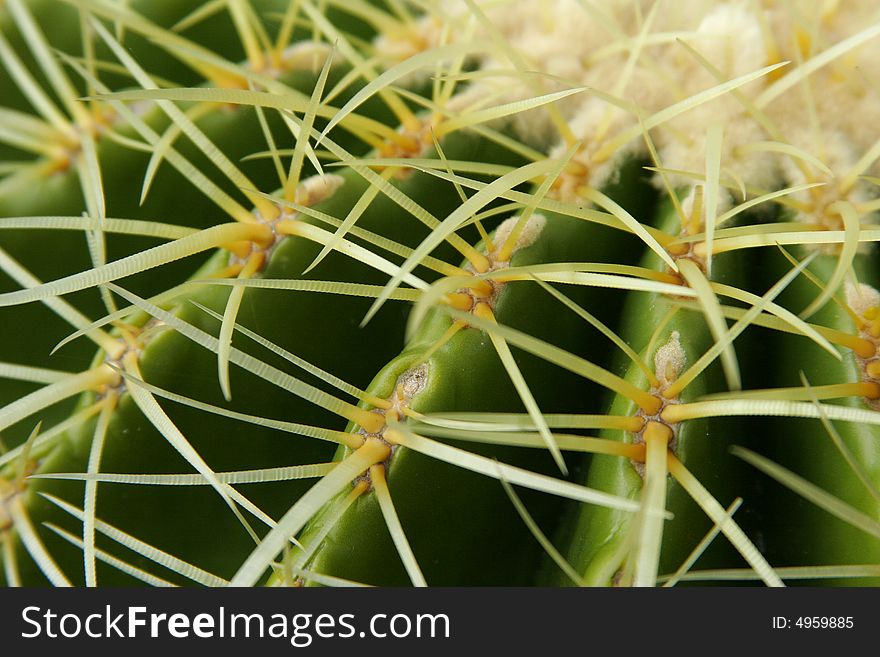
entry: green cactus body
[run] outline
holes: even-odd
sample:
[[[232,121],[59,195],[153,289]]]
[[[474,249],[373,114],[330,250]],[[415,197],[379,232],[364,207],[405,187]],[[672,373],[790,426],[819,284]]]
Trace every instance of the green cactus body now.
[[[310,0],[0,0],[0,539],[0,562],[6,584],[271,584],[488,585],[650,585],[702,580],[874,584],[878,581],[880,492],[877,258],[878,98],[880,25],[872,2],[610,2],[597,9],[575,0],[442,2]]]
[[[388,484],[406,532],[414,537],[411,548],[424,565],[424,577],[431,584],[450,585],[465,581],[486,584],[527,584],[535,567],[538,546],[529,537],[497,481],[441,463],[405,447],[398,447],[387,463]],[[418,391],[405,397],[408,409],[420,414],[471,409],[470,401],[479,396],[481,411],[516,411],[517,393],[488,336],[475,328],[463,328],[425,360],[425,356],[453,325],[440,311],[426,318],[404,352],[385,367],[369,388],[377,397],[393,399],[397,388],[407,389],[410,380],[418,380]],[[326,534],[327,520],[319,516],[303,536],[304,545],[317,536],[322,538],[305,570],[364,582],[401,585],[407,581],[407,574],[393,556],[395,550],[374,495],[363,495],[339,520],[333,517],[337,502],[328,506],[325,514],[336,523]],[[515,251],[509,265],[513,268],[585,257],[587,262],[601,260],[628,243],[624,235],[561,215],[537,215],[531,220],[536,236]],[[547,323],[546,316],[561,311],[557,301],[534,283],[514,281],[504,284],[495,301],[486,301],[498,322],[566,349],[576,349],[583,321],[573,315]],[[535,398],[543,412],[590,407],[590,387],[573,375],[527,354],[518,354],[517,361],[526,383],[548,392]],[[536,455],[534,450],[469,446],[472,451],[538,472],[553,473],[552,461],[545,455]],[[559,514],[559,502],[542,496],[530,496],[536,515],[549,523]],[[443,519],[455,515],[463,520],[463,526],[450,529]],[[602,298],[601,292],[575,291],[577,299]],[[609,250],[602,252],[595,248],[599,243]],[[498,545],[508,546],[498,556]]]
[[[622,354],[617,355],[615,368],[630,383],[663,405],[686,403],[707,394],[724,390],[724,380],[719,363],[715,362],[677,393],[667,398],[663,391],[712,347],[713,339],[704,316],[678,307],[682,299],[671,295],[631,293],[622,321],[632,331],[622,335],[654,377],[649,383],[644,369]],[[612,396],[608,415],[638,418],[638,432],[603,429],[602,437],[641,446],[641,461],[609,455],[593,455],[583,482],[590,487],[638,500],[645,492],[646,466],[644,460],[648,432],[667,437],[674,455],[719,499],[732,499],[736,486],[724,473],[729,469],[728,440],[737,433],[730,420],[718,426],[704,419],[667,424],[661,410],[646,409],[634,400],[619,394]],[[633,516],[613,509],[586,506],[573,513],[571,519],[563,525],[561,541],[568,559],[587,585],[605,586],[633,579],[636,554],[643,549]],[[683,487],[670,478],[665,495],[665,508],[674,514],[674,519],[664,524],[659,572],[668,574],[680,565],[712,525]],[[661,205],[657,227],[670,234],[679,229],[682,220],[671,203]],[[665,271],[666,265],[651,252],[642,261],[646,270]],[[551,581],[564,584],[568,581],[554,566],[546,566]],[[730,262],[715,263],[713,276],[723,278]],[[726,565],[731,557],[722,550],[720,560]]]
[[[787,419],[773,421],[744,444],[754,452],[743,457],[758,468],[769,460],[840,500],[868,518],[877,518],[880,511],[876,494],[880,475],[877,427],[855,422],[831,422],[831,429],[813,420]],[[862,272],[860,289],[850,284],[839,302],[832,301],[809,318],[812,323],[849,335],[852,341],[838,349],[841,357],[837,359],[815,344],[793,335],[775,334],[764,348],[771,357],[773,381],[779,387],[800,387],[806,384],[815,390],[805,398],[826,399],[822,386],[853,387],[851,394],[826,402],[864,411],[876,411],[877,382],[866,370],[868,363],[877,356],[870,321],[862,315],[866,312],[871,316],[876,293],[870,284],[876,282],[876,272],[871,272],[871,255],[856,255],[855,269]],[[780,520],[762,530],[761,539],[769,557],[778,561],[785,559],[792,565],[873,563],[877,560],[880,547],[876,538],[854,525],[832,516],[827,510],[812,503],[767,477],[759,491],[762,513]],[[803,310],[820,290],[810,280],[800,279],[785,291],[783,301],[794,310]],[[838,259],[831,255],[819,255],[808,269],[818,281],[828,281],[833,274]],[[877,578],[865,578],[849,584],[875,586]],[[797,536],[798,550],[790,550],[789,539]],[[783,260],[779,255],[768,259]],[[799,449],[790,448],[795,441]]]
[[[151,156],[101,134],[110,129],[129,141],[144,139],[144,129],[157,137],[174,132],[174,125],[164,111],[151,105],[137,118],[143,125],[140,131],[112,111],[95,119],[95,157],[101,169],[104,216],[205,228],[218,223],[222,214],[209,193],[169,163],[160,164],[152,181],[152,192],[141,201],[141,184]],[[68,159],[53,161],[53,155],[33,162],[34,175],[6,180],[0,195],[0,217],[78,217],[85,211],[97,211],[83,196],[83,153],[73,150]],[[6,254],[43,282],[89,269],[94,262],[80,229],[59,231],[14,229],[3,225],[2,248]],[[34,366],[53,367],[59,363],[49,355],[55,345],[71,331],[69,325],[43,305],[34,304],[1,313],[0,338],[9,351],[0,351],[0,361],[21,362],[21,348],[26,344],[25,361]],[[237,161],[252,153],[255,145],[266,140],[253,108],[208,103],[192,115],[194,124],[232,161]],[[126,283],[134,291],[147,296],[162,292],[187,278],[193,267],[192,261],[186,260],[131,277]],[[170,142],[178,154],[222,189],[226,180],[204,153],[184,136]],[[202,3],[151,3],[141,20],[155,29],[172,25]],[[66,3],[42,2],[22,4],[54,45],[57,41],[51,27],[64,23],[48,19],[52,10],[72,13],[67,22],[76,24],[78,12]],[[156,243],[148,238],[114,233],[112,226],[107,230],[106,257],[111,260],[137,253]],[[308,95],[314,87],[319,71],[312,65],[309,69],[285,71],[277,76],[279,84]],[[272,185],[278,177],[267,159],[243,164],[245,175],[259,187]],[[66,364],[84,368],[92,358],[93,348],[81,341],[61,351]],[[99,296],[81,292],[68,298],[85,316],[99,316],[104,310]],[[33,390],[33,384],[5,379],[0,390],[0,399],[8,403]],[[199,25],[196,32],[215,40],[215,45],[235,39],[231,24],[221,29],[213,19],[207,29]],[[10,447],[20,443],[33,427],[21,425],[4,431],[3,436]],[[389,110],[379,103],[369,102],[360,109],[386,121]],[[65,29],[66,40],[57,45],[76,51],[80,45],[76,30]],[[20,327],[39,324],[48,329],[21,340]],[[144,67],[159,63],[127,42]],[[344,67],[334,67],[327,81],[333,86],[345,73]],[[358,151],[359,142],[343,134],[340,145]],[[4,12],[11,36],[21,35],[18,25]],[[5,291],[17,288],[21,283],[2,274]],[[269,115],[269,125],[277,139],[280,135],[280,121]],[[61,419],[70,409],[64,405],[44,419]],[[160,60],[173,59],[165,52],[154,49]],[[356,91],[350,88],[337,99],[343,101]],[[43,223],[46,229],[58,224],[50,220]],[[268,3],[277,9],[284,3]],[[100,225],[102,217],[91,217]],[[143,39],[133,32],[132,40]],[[180,71],[179,61],[172,70]],[[10,104],[14,97],[4,98]]]
[[[297,354],[299,358],[357,384],[367,380],[403,336],[398,310],[389,306],[361,330],[353,319],[364,315],[370,302],[354,295],[337,298],[308,291],[279,293],[268,289],[247,289],[239,318],[243,326],[260,330],[261,337]],[[191,500],[180,508],[199,509],[197,522],[189,512],[170,516],[162,511],[177,494],[172,488],[130,488],[129,492],[109,495],[98,511],[105,521],[158,547],[208,571],[229,577],[231,566],[242,558],[250,539],[215,491],[201,487],[185,491]],[[232,458],[222,470],[258,468],[282,461],[291,466],[329,461],[333,446],[295,436],[281,437],[262,427],[243,431],[218,418],[214,429],[207,432],[202,412],[184,408],[171,416],[187,436],[196,431],[206,439],[193,445],[198,453],[211,454],[212,463]],[[216,356],[173,330],[149,340],[137,361],[145,381],[161,389],[216,405],[223,401],[216,383]],[[179,472],[187,464],[125,394],[110,421],[102,463],[111,472]],[[341,419],[312,400],[272,394],[274,388],[256,376],[244,374],[233,410],[321,427],[331,427]],[[329,231],[334,227],[315,217],[328,217],[341,223],[367,188],[367,180],[352,170],[340,170],[340,174],[316,180],[314,216],[294,215],[297,221]],[[428,230],[411,217],[406,217],[388,196],[378,198],[357,221],[359,229],[414,244]],[[262,277],[278,280],[296,280],[318,254],[322,246],[304,236],[285,236],[272,251]],[[427,211],[441,216],[452,211],[456,197],[453,189],[425,174],[415,173],[396,182],[406,197],[422,204]],[[176,303],[175,317],[213,336],[217,321],[193,305],[193,301],[223,314],[230,287],[212,285]],[[82,486],[52,480],[29,488],[28,497],[31,516],[76,530],[62,511],[39,495],[44,492],[74,502],[82,497]],[[381,274],[350,256],[332,252],[308,276],[315,281],[355,281],[363,285],[381,283]],[[87,423],[49,456],[39,473],[80,471],[87,465],[94,426]],[[447,136],[444,151],[458,160],[479,157],[504,160],[503,150],[462,133]],[[342,345],[365,341],[376,346],[372,356],[354,358],[348,350],[325,350],[323,339]],[[308,482],[298,481],[287,490],[261,494],[285,503],[301,494]],[[223,250],[201,269],[206,276],[223,269],[235,257]],[[196,538],[211,531],[230,537],[222,553]],[[186,363],[187,372],[203,372],[202,378],[181,377],[174,363]],[[169,523],[176,518],[178,527],[169,533]],[[247,453],[246,468],[238,457]],[[63,551],[64,541],[58,538],[58,549]],[[68,546],[71,561],[77,556]]]

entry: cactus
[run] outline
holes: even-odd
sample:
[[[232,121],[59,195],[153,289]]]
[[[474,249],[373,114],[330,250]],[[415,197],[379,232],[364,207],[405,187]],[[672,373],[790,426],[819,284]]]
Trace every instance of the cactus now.
[[[875,220],[880,148],[875,80],[880,16],[870,2],[776,2],[384,0],[0,0],[0,558],[5,585],[523,585],[656,586],[698,581],[870,585],[880,581],[880,300]]]

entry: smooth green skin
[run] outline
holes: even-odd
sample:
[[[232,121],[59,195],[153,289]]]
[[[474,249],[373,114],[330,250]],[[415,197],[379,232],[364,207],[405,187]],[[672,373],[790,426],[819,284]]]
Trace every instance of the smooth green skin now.
[[[564,531],[560,541],[568,547],[564,553],[575,569],[583,575],[584,583],[589,586],[609,586],[623,565],[624,555],[621,551],[631,525],[633,515],[610,509],[584,505],[572,523]],[[711,522],[677,483],[670,479],[667,489],[667,507],[676,517],[665,524],[659,573],[673,572],[711,527]],[[707,421],[693,419],[681,426],[678,431],[676,455],[717,497],[720,491],[729,491],[719,472],[726,456],[727,440],[718,440]],[[619,457],[598,455],[593,457],[584,485],[635,500],[640,499],[644,481],[629,460]],[[676,317],[663,332],[658,344],[666,343],[674,329],[688,338],[681,341],[690,364],[695,361],[712,343],[706,339],[707,329],[701,315],[680,310]],[[719,380],[717,376],[702,376],[682,394],[681,401],[686,402],[708,391],[709,384],[717,392]],[[649,309],[640,304],[638,316],[648,317],[649,326],[661,318],[669,306],[667,300],[659,300]],[[615,397],[608,411],[611,415],[634,415],[639,408],[627,398]],[[598,435],[603,438],[633,443],[633,435],[624,431],[603,430]],[[648,386],[643,373],[632,365],[626,373],[626,380],[642,387]],[[570,581],[560,573],[554,572],[553,583],[570,586]],[[642,357],[651,365],[654,353],[641,352]],[[701,565],[712,559],[710,554],[701,559]],[[729,503],[733,497],[729,494],[721,498]]]
[[[77,57],[82,56],[83,46],[79,28],[81,16],[74,0],[25,0],[25,4],[53,48]],[[129,27],[121,33],[123,45],[148,72],[160,78],[174,81],[182,86],[202,84],[203,76],[175,55]],[[229,61],[236,62],[245,59],[245,51],[228,11],[220,11],[178,34],[201,47],[216,52]],[[168,29],[205,4],[207,0],[132,0],[126,3],[129,9],[159,27]],[[46,81],[8,9],[0,5],[0,30],[34,76],[45,86]],[[347,12],[332,7],[325,12],[329,20],[344,33],[367,39],[374,35],[374,29]],[[3,104],[27,112],[33,111],[31,105],[14,84],[6,68],[0,64],[0,88],[4,89]],[[249,0],[256,14],[262,16],[283,15],[290,3],[286,0]],[[116,61],[110,50],[100,39],[96,39],[95,56],[98,61]],[[276,38],[280,20],[267,19],[265,23],[270,38]],[[130,78],[106,73],[106,80],[125,85],[130,84]],[[311,36],[311,30],[296,28],[293,37],[294,41]],[[74,72],[70,77],[75,84],[80,83]]]
[[[245,294],[238,321],[294,353],[358,386],[366,386],[373,374],[394,355],[403,339],[405,311],[391,302],[363,328],[357,326],[372,302],[368,299],[324,294],[250,289]],[[119,528],[221,576],[231,576],[254,545],[212,488],[162,488],[101,484],[98,497],[98,516]],[[218,471],[329,461],[336,447],[332,444],[268,431],[163,402],[170,416],[210,465]],[[145,380],[156,385],[210,403],[222,405],[217,378],[216,356],[170,330],[151,342],[140,359]],[[125,396],[111,423],[101,470],[107,472],[187,472],[191,470]],[[345,421],[232,366],[233,408],[246,413],[338,429],[344,428]],[[358,225],[414,246],[427,234],[427,228],[401,211],[386,196],[380,196],[359,219]],[[460,203],[453,186],[426,174],[416,173],[396,183],[410,197],[438,216],[445,216]],[[298,278],[322,247],[303,238],[289,236],[280,243],[263,275],[268,278]],[[80,525],[38,498],[37,491],[50,491],[82,507],[83,484],[43,481],[29,486],[27,504],[36,523],[49,519],[78,534]],[[333,252],[307,278],[381,284],[387,277],[346,256]],[[94,423],[89,423],[63,443],[42,467],[41,471],[84,472]],[[241,488],[270,515],[277,518],[312,482],[300,481]],[[449,157],[510,162],[510,156],[466,133],[447,136],[443,146]],[[343,220],[368,184],[350,169],[340,171],[346,182],[335,194],[315,208]],[[81,552],[44,532],[40,533],[70,577],[81,577]],[[229,287],[212,285],[188,297],[223,313]],[[183,299],[177,315],[216,336],[218,323]],[[234,342],[285,371],[296,370],[282,360],[253,347],[248,339]],[[99,582],[133,584],[132,580],[103,567]],[[19,560],[30,570],[23,576],[31,583],[44,582],[24,553]],[[153,571],[149,563],[116,548],[112,552]],[[227,261],[222,251],[212,261],[215,269]]]
[[[103,174],[108,216],[155,219],[202,227],[215,223],[218,212],[213,203],[165,163],[155,180],[156,189],[174,186],[176,195],[152,194],[143,207],[139,206],[140,185],[149,157],[105,139],[99,142],[98,150]],[[67,370],[81,370],[91,359],[94,349],[86,340],[70,346],[51,359],[48,353],[71,329],[42,303],[0,311],[0,360]],[[4,231],[0,231],[0,246],[42,280],[51,280],[92,267],[84,236],[74,231]],[[77,173],[70,171],[35,180],[30,180],[0,197],[0,216],[80,215],[85,209]],[[25,3],[53,47],[76,54],[82,51],[78,26],[78,9],[60,0],[29,0]],[[261,134],[252,111],[223,112],[198,122],[204,131],[221,140],[220,147],[237,160],[252,151]],[[178,61],[130,31],[125,44],[149,71],[166,62],[159,75],[173,76],[185,85],[198,82]],[[131,5],[161,26],[169,26],[201,4],[201,0],[145,0]],[[171,281],[183,280],[192,270],[193,262],[181,262],[162,269],[166,282],[142,275],[130,283],[143,294],[156,293]],[[6,7],[0,10],[0,28],[25,64],[34,60]],[[112,260],[159,243],[150,239],[109,236],[108,257]],[[3,90],[3,105],[27,112],[34,112],[4,68],[0,65],[0,86]],[[70,295],[66,298],[92,317],[104,313],[99,297],[94,292]],[[38,388],[34,385],[5,379],[0,382],[0,403],[6,403]],[[3,441],[10,447],[20,443],[29,433],[33,424],[26,422],[2,432]],[[204,170],[211,171],[185,138],[176,144]],[[157,108],[145,118],[160,132],[170,122]],[[257,180],[273,180],[266,162],[247,170]],[[211,20],[221,42],[235,43],[234,35]],[[0,289],[7,291],[20,287],[4,273],[0,273]],[[19,159],[25,154],[5,146],[0,146],[2,158]],[[298,75],[301,89],[310,90],[315,77]],[[33,72],[46,88],[50,88],[34,63]],[[57,406],[54,415],[60,417],[70,404]],[[42,331],[26,331],[30,326],[41,326]],[[216,181],[222,181],[219,175],[211,174]]]
[[[625,556],[622,551],[633,518],[632,514],[592,505],[580,504],[571,509],[561,528],[557,542],[566,558],[588,586],[610,586],[622,566]],[[644,362],[653,370],[655,350],[668,341],[673,331],[678,331],[687,359],[685,367],[694,362],[714,343],[702,314],[680,309],[666,325],[654,345],[654,351],[647,352],[648,343],[657,326],[676,303],[674,299],[651,293],[629,293],[619,335],[641,355]],[[732,460],[727,451],[736,434],[730,430],[730,421],[691,420],[678,426],[676,455],[723,505],[730,503],[738,491],[726,474]],[[713,524],[679,484],[670,477],[667,488],[667,508],[675,517],[665,524],[659,572],[674,572]],[[636,501],[641,497],[644,481],[628,458],[595,454],[581,484]],[[684,390],[680,398],[684,403],[707,393],[725,390],[724,378],[717,360]],[[638,387],[648,390],[648,383],[642,371],[623,354],[617,354],[614,371]],[[624,396],[612,395],[610,403],[602,411],[612,415],[636,415],[639,407]],[[539,579],[542,584],[570,586],[571,580],[548,561]],[[730,549],[719,540],[699,561],[700,566],[730,560]],[[658,227],[667,231],[678,230],[678,219],[670,203],[660,205]],[[602,430],[599,437],[633,443],[633,434],[618,430]],[[653,252],[648,252],[641,264],[647,268],[664,271],[666,266]],[[720,277],[731,264],[718,257],[713,266],[713,277]]]
[[[80,30],[80,12],[73,0],[25,0],[24,4],[29,11],[48,42],[57,50],[78,57],[82,56],[83,46]],[[160,77],[177,80],[182,84],[198,84],[200,75],[187,66],[181,66],[180,60],[134,31],[126,30],[123,37],[123,44],[147,70]],[[235,52],[230,52],[230,46],[239,42],[231,21],[225,16],[215,16],[180,34],[185,37],[206,47],[220,49],[235,61],[242,58],[243,52],[239,46]],[[205,0],[133,0],[128,7],[158,26],[169,28],[203,4]],[[47,81],[7,7],[0,5],[0,30],[18,56],[38,81],[46,88]],[[33,107],[14,83],[6,68],[0,64],[0,88],[4,89],[3,104],[29,113]],[[98,60],[115,61],[104,43],[96,43],[95,55]],[[284,0],[257,0],[263,9],[277,11],[285,6]],[[72,74],[71,81],[78,83],[77,76]]]
[[[204,194],[166,163],[159,170],[152,193],[142,208],[138,206],[140,187],[149,156],[121,147],[108,139],[100,143],[100,157],[103,167],[108,216],[150,219],[200,227],[206,227],[223,221],[222,212]],[[51,348],[74,329],[42,303],[0,309],[0,360],[71,371],[80,370],[88,364],[94,352],[93,344],[80,340],[50,357]],[[22,230],[0,230],[0,246],[41,280],[48,282],[92,267],[85,237],[78,231]],[[0,216],[76,216],[83,212],[84,206],[78,177],[74,171],[38,180],[0,199]],[[199,123],[201,128],[220,139],[219,146],[236,159],[248,154],[259,141],[260,131],[252,111],[214,113]],[[196,265],[192,257],[130,278],[125,283],[143,296],[154,294],[186,278]],[[151,238],[107,235],[107,260],[114,260],[161,243]],[[106,313],[98,294],[89,290],[64,297],[89,317],[98,317]],[[36,386],[4,379],[0,384],[0,402],[5,403],[26,394]],[[29,434],[32,426],[24,424],[3,431],[3,439],[14,446]],[[21,286],[4,273],[0,273],[0,288],[5,292]],[[271,185],[276,181],[273,173],[263,168],[253,179]],[[196,155],[192,146],[181,142],[180,146],[190,158]],[[24,326],[44,326],[41,332],[25,332]],[[175,193],[162,193],[172,188]],[[219,182],[219,175],[211,174]]]
[[[499,482],[399,447],[389,461],[388,483],[401,523],[429,585],[521,585],[530,584],[541,557],[540,547],[522,522]],[[522,404],[488,337],[474,328],[463,329],[429,359],[427,387],[411,401],[410,407],[421,413],[447,411],[522,411]],[[383,586],[411,584],[389,535],[375,495],[370,492],[358,498],[332,529],[306,567],[310,571]],[[513,255],[512,266],[551,262],[592,262],[615,258],[625,260],[637,242],[631,235],[548,212],[546,226],[535,243]],[[495,311],[498,321],[583,356],[587,326],[534,283],[513,282],[500,293]],[[518,363],[543,412],[587,412],[596,390],[579,376],[514,349]],[[381,398],[390,395],[399,376],[414,365],[451,323],[441,311],[434,311],[422,325],[405,351],[382,370],[368,390]],[[451,442],[463,448],[535,471],[559,476],[547,451]],[[563,500],[520,488],[519,493],[541,526],[555,526],[563,506]],[[601,301],[606,321],[615,313],[614,295],[605,290],[566,286],[562,291],[579,303]],[[345,490],[308,525],[300,539],[305,546],[333,516],[334,505],[348,494]],[[628,191],[651,195],[631,178]]]
[[[530,537],[496,481],[429,458],[405,448],[397,448],[388,473],[389,490],[407,536],[430,585],[496,585],[506,583],[524,583],[537,555]],[[476,400],[480,408],[506,410],[516,394],[500,365],[489,340],[477,330],[466,330],[428,362],[429,388],[413,400],[413,409],[424,412],[473,407]],[[307,568],[312,571],[379,585],[406,585],[410,583],[386,528],[375,494],[369,493],[358,499],[334,528]],[[416,363],[430,343],[421,340],[395,360],[377,378],[377,388],[390,393],[398,375]],[[493,456],[504,462],[523,463],[527,457],[532,466],[548,472],[552,465],[544,452],[518,453],[512,449],[487,449],[463,444],[466,449]],[[533,510],[546,517],[550,510],[540,497],[524,493]],[[326,519],[319,516],[306,530],[303,541],[322,526]],[[448,326],[448,320],[434,323],[439,330]]]
[[[757,494],[756,524],[760,525],[761,545],[772,565],[791,566],[880,563],[880,540],[835,517],[754,469],[750,471]],[[874,519],[880,519],[880,505],[854,474],[819,420],[779,418],[762,421],[743,435],[750,437],[746,446],[803,477]],[[764,365],[754,376],[763,378],[763,386],[802,386],[801,370],[812,386],[861,381],[861,371],[853,353],[845,348],[839,350],[843,358],[839,362],[807,338],[775,332],[760,335],[761,350],[749,362]],[[880,487],[880,430],[875,426],[835,421],[834,426],[848,449],[876,487]],[[801,311],[818,293],[818,288],[800,276],[781,296],[780,303],[794,311]],[[831,301],[808,320],[812,323],[853,333],[857,330],[848,314]],[[854,264],[860,280],[872,285],[879,285],[875,253],[858,255]],[[835,256],[819,255],[808,268],[823,281],[829,280],[836,264]],[[879,586],[880,577],[834,580],[808,581],[802,583],[826,586]],[[764,257],[768,271],[786,270],[791,265],[777,253],[768,253]],[[850,398],[822,402],[875,411],[865,398]],[[802,258],[806,252],[794,253]]]
[[[144,205],[139,204],[141,186],[150,156],[105,139],[98,142],[98,156],[101,161],[107,216],[159,221],[202,229],[229,220],[207,195],[166,162],[161,165]],[[87,341],[79,341],[50,356],[51,349],[73,329],[41,303],[0,309],[0,360],[71,371],[82,370],[90,361],[95,348]],[[0,246],[42,281],[51,281],[92,267],[86,239],[80,231],[28,230],[0,230]],[[254,109],[243,107],[216,109],[195,123],[260,189],[268,189],[277,184],[277,174],[269,159],[244,162],[240,160],[266,143]],[[85,208],[77,171],[69,171],[28,182],[0,196],[0,216],[79,216]],[[156,294],[186,279],[205,255],[198,255],[126,278],[128,288],[144,296]],[[175,148],[216,183],[247,206],[247,201],[189,140],[182,136],[175,144]],[[106,234],[108,262],[162,243],[151,238]],[[64,297],[88,317],[98,317],[106,313],[99,295],[93,289]],[[35,384],[0,379],[0,404],[7,403],[35,390]],[[304,93],[310,93],[318,76],[312,72],[292,71],[280,77],[285,84]],[[1,432],[7,446],[17,445],[29,435],[32,425],[28,420]],[[377,99],[362,106],[362,112],[383,121],[391,120],[390,111]],[[162,134],[171,121],[156,107],[144,119],[158,133]],[[285,144],[285,130],[273,113],[266,113],[278,144]],[[357,154],[364,149],[350,134],[340,132],[339,144]],[[0,271],[0,291],[19,290],[19,284]],[[43,331],[23,334],[23,326],[43,326]],[[62,417],[70,405],[60,405],[52,417]],[[329,83],[342,77],[344,70],[333,70]],[[120,129],[125,135],[136,136],[131,128]],[[357,91],[352,87],[342,98]],[[304,173],[312,174],[309,164]]]

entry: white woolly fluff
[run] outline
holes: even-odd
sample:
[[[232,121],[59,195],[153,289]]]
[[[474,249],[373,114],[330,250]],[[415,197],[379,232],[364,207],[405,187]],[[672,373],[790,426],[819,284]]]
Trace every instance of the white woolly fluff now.
[[[585,4],[576,0],[558,0],[551,2],[531,0],[516,0],[511,2],[484,3],[487,16],[494,27],[517,54],[527,70],[546,74],[542,77],[534,76],[529,84],[521,78],[502,77],[481,79],[473,85],[471,93],[494,97],[496,103],[512,102],[580,85],[587,85],[602,89],[610,88],[619,73],[619,64],[625,60],[625,53],[619,53],[597,65],[587,65],[588,58],[597,50],[613,42],[616,38],[608,29],[597,12],[609,14],[611,22],[628,23],[619,19],[624,12],[631,12],[635,3],[628,0],[615,0],[595,5],[592,11]],[[558,135],[545,108],[510,118],[518,135],[526,142],[544,147]],[[482,70],[512,70],[517,68],[505,52],[483,58]],[[565,118],[570,119],[584,97],[574,95],[555,104]],[[491,39],[482,27],[475,38]]]
[[[299,42],[285,49],[282,54],[283,67],[288,70],[319,70],[324,64],[328,55],[333,54],[333,64],[342,63],[344,59],[341,53],[332,49],[330,45],[309,40],[307,41]]]
[[[525,248],[534,243],[540,235],[546,224],[546,218],[544,215],[533,213],[518,237],[513,253]],[[499,246],[504,244],[521,217],[511,217],[502,222],[495,231],[494,243]]]
[[[663,0],[658,4],[650,0],[475,0],[489,21],[530,72],[545,74],[543,78],[511,75],[480,77],[452,104],[459,109],[511,102],[582,84],[636,105],[643,118],[720,83],[784,60],[790,65],[736,90],[753,104],[763,91],[801,64],[880,21],[880,6],[873,0],[725,0]],[[787,185],[825,180],[836,183],[878,141],[880,120],[880,39],[871,39],[837,60],[812,72],[762,108],[779,135],[769,134],[735,96],[729,93],[696,107],[650,131],[664,167],[702,174],[705,170],[706,135],[711,125],[722,124],[721,179],[741,181],[755,190],[768,191]],[[596,162],[593,158],[603,142],[638,124],[638,117],[585,92],[556,103],[556,108],[583,146],[575,158],[589,170],[589,179],[571,184],[572,190],[583,184],[601,186],[615,167],[617,157]],[[441,24],[453,20],[456,27],[446,33],[449,39],[493,43],[489,30],[475,19],[465,0],[437,0],[431,3],[430,16],[408,27],[420,34],[396,54],[397,58],[416,54],[412,44],[436,45]],[[521,140],[556,157],[567,149],[546,107],[506,118]],[[783,153],[746,149],[746,145],[778,138],[819,158],[835,172],[831,178]],[[511,71],[515,65],[503,50],[481,59],[482,71]],[[845,199],[855,202],[876,196],[876,190],[861,183],[843,193]],[[629,79],[621,78],[643,29],[649,34]],[[717,76],[705,68],[680,42],[688,43],[717,69]],[[629,150],[645,150],[641,136],[622,146],[617,156]],[[674,186],[694,186],[691,176],[670,176]],[[829,203],[842,196],[836,184],[828,190]],[[874,161],[864,174],[880,176],[880,164]]]
[[[656,350],[654,361],[655,374],[662,388],[673,382],[678,378],[686,363],[686,355],[680,341],[680,335],[678,331],[673,331],[668,341]]]
[[[689,191],[681,202],[682,211],[685,217],[690,217],[694,211],[694,205],[696,202],[698,187],[691,187]]]
[[[427,385],[429,374],[429,367],[428,363],[423,363],[409,369],[398,378],[397,387],[403,392],[403,401],[408,404],[412,398],[424,390]]]
[[[821,143],[817,144],[811,131],[804,129],[792,133],[791,143],[809,152],[818,154],[831,171],[830,175],[810,165],[805,166],[790,158],[781,158],[781,168],[787,184],[794,185],[810,182],[823,182],[826,186],[790,195],[792,198],[804,204],[804,209],[800,211],[800,220],[810,223],[827,224],[830,219],[836,224],[828,227],[839,228],[837,213],[829,211],[829,206],[841,199],[840,184],[861,156],[862,150],[858,145],[853,143],[847,134],[839,130],[828,130],[822,133]],[[842,199],[858,205],[876,196],[876,188],[866,181],[858,180]]]
[[[845,292],[847,304],[857,315],[864,316],[869,309],[880,307],[880,292],[871,286],[866,284],[860,284],[856,285],[848,281],[845,286]]]
[[[638,118],[631,113],[602,99],[588,95],[567,123],[575,137],[581,141],[582,146],[573,159],[586,167],[589,172],[589,180],[576,181],[578,185],[590,185],[601,188],[616,171],[621,159],[633,153],[645,153],[645,144],[642,138],[633,139],[618,150],[612,158],[600,162],[593,159],[607,141],[624,130],[638,124]],[[661,107],[674,102],[668,91],[656,75],[637,67],[623,90],[627,100],[640,107]],[[550,150],[550,157],[562,157],[569,147],[564,143],[559,143]],[[613,68],[606,61],[600,65],[604,69]],[[567,198],[567,194],[561,194],[561,198]]]
[[[386,67],[390,67],[428,49],[441,45],[442,39],[443,24],[434,15],[426,15],[416,20],[413,25],[405,26],[409,29],[379,35],[375,41],[374,46],[377,54]]]
[[[768,139],[763,129],[732,94],[726,94],[678,116],[656,135],[663,167],[701,173],[705,170],[706,134],[711,125],[721,124],[724,130],[721,154],[723,172],[743,179],[747,185],[770,189],[776,176],[775,156],[768,153],[753,153],[746,155],[741,152],[741,146]],[[697,26],[695,36],[684,40],[715,67],[725,79],[732,79],[759,69],[769,62],[758,17],[751,12],[744,2],[719,5],[708,13]],[[684,47],[670,48],[666,65],[676,72],[684,94],[693,95],[720,83],[719,79],[709,71]],[[752,100],[765,87],[765,80],[759,79],[739,89],[739,93]],[[672,176],[673,184],[693,184],[686,177]]]
[[[297,190],[297,195],[301,204],[308,205],[314,205],[332,196],[338,189],[344,185],[345,179],[341,176],[333,174],[325,174],[323,175],[314,175],[304,179],[300,183]]]

